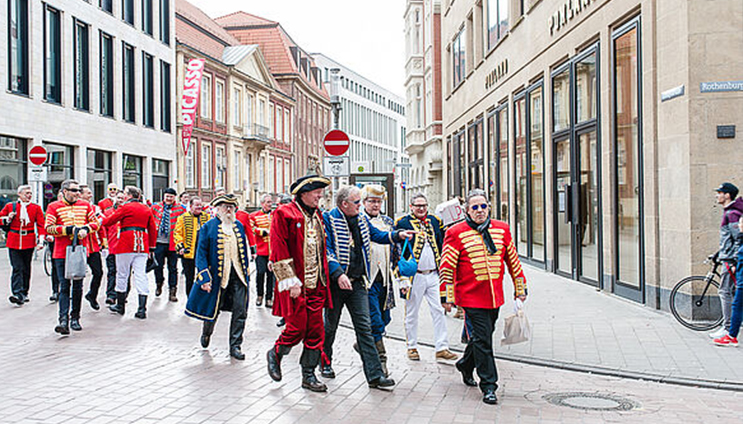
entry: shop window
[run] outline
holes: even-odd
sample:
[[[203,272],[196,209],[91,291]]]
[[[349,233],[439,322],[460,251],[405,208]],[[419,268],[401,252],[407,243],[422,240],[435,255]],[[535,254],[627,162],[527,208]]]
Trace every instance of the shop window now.
[[[5,203],[17,199],[17,187],[27,182],[27,162],[28,140],[0,135],[0,201]]]
[[[99,150],[87,149],[87,183],[92,189],[94,197],[94,201],[99,201],[107,197],[107,185],[112,182],[112,162],[113,154],[109,152]]]
[[[143,158],[136,156],[125,154],[124,153],[123,158],[122,175],[123,173],[123,187],[132,186],[143,189],[143,172]]]
[[[170,186],[170,178],[169,174],[170,162],[165,160],[156,159],[152,159],[152,201],[157,202],[161,201],[163,197],[163,191]]]

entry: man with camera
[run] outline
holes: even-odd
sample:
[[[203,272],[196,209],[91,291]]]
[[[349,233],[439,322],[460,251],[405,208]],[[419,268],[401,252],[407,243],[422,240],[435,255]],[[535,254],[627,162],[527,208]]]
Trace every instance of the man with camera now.
[[[198,231],[211,217],[207,212],[203,211],[203,203],[201,197],[195,196],[190,198],[189,203],[189,211],[183,215],[179,216],[176,223],[174,236],[175,240],[176,250],[181,259],[184,271],[186,284],[186,297],[190,294],[193,284],[195,276],[195,255]]]

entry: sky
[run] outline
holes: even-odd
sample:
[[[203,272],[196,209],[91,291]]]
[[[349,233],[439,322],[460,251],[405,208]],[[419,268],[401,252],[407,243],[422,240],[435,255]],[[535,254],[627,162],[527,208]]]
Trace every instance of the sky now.
[[[216,18],[240,10],[280,23],[296,43],[309,53],[322,53],[386,89],[401,96],[404,96],[404,22],[405,0],[376,0],[372,1],[344,0],[188,0],[211,17]]]

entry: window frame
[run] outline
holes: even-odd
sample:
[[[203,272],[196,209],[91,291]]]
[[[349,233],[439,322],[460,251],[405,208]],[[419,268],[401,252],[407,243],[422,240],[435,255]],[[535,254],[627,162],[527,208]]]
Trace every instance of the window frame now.
[[[15,94],[19,94],[28,96],[30,92],[29,45],[29,0],[9,0],[8,5],[7,28],[8,26],[7,41],[8,63],[8,91]],[[12,55],[14,39],[17,42],[16,53]],[[16,28],[14,33],[12,23],[15,18]],[[20,81],[16,86],[13,82],[14,78]],[[13,34],[18,35],[14,38]]]

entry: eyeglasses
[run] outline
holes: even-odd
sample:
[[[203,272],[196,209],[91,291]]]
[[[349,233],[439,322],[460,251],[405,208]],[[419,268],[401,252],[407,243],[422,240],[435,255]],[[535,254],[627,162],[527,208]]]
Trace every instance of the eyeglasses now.
[[[81,191],[79,188],[67,188],[69,189],[65,189],[65,190],[73,193],[77,193]]]
[[[473,211],[481,210],[485,210],[488,208],[488,204],[482,204],[478,205],[472,205],[471,207]]]
[[[427,204],[421,204],[415,205],[417,204],[414,204],[410,206],[413,206],[411,207],[418,208],[424,208],[428,206]]]
[[[355,205],[359,205],[361,202],[361,201],[359,198],[358,200],[351,202]]]
[[[108,191],[111,192],[116,192],[119,190],[116,188],[109,188]]]

